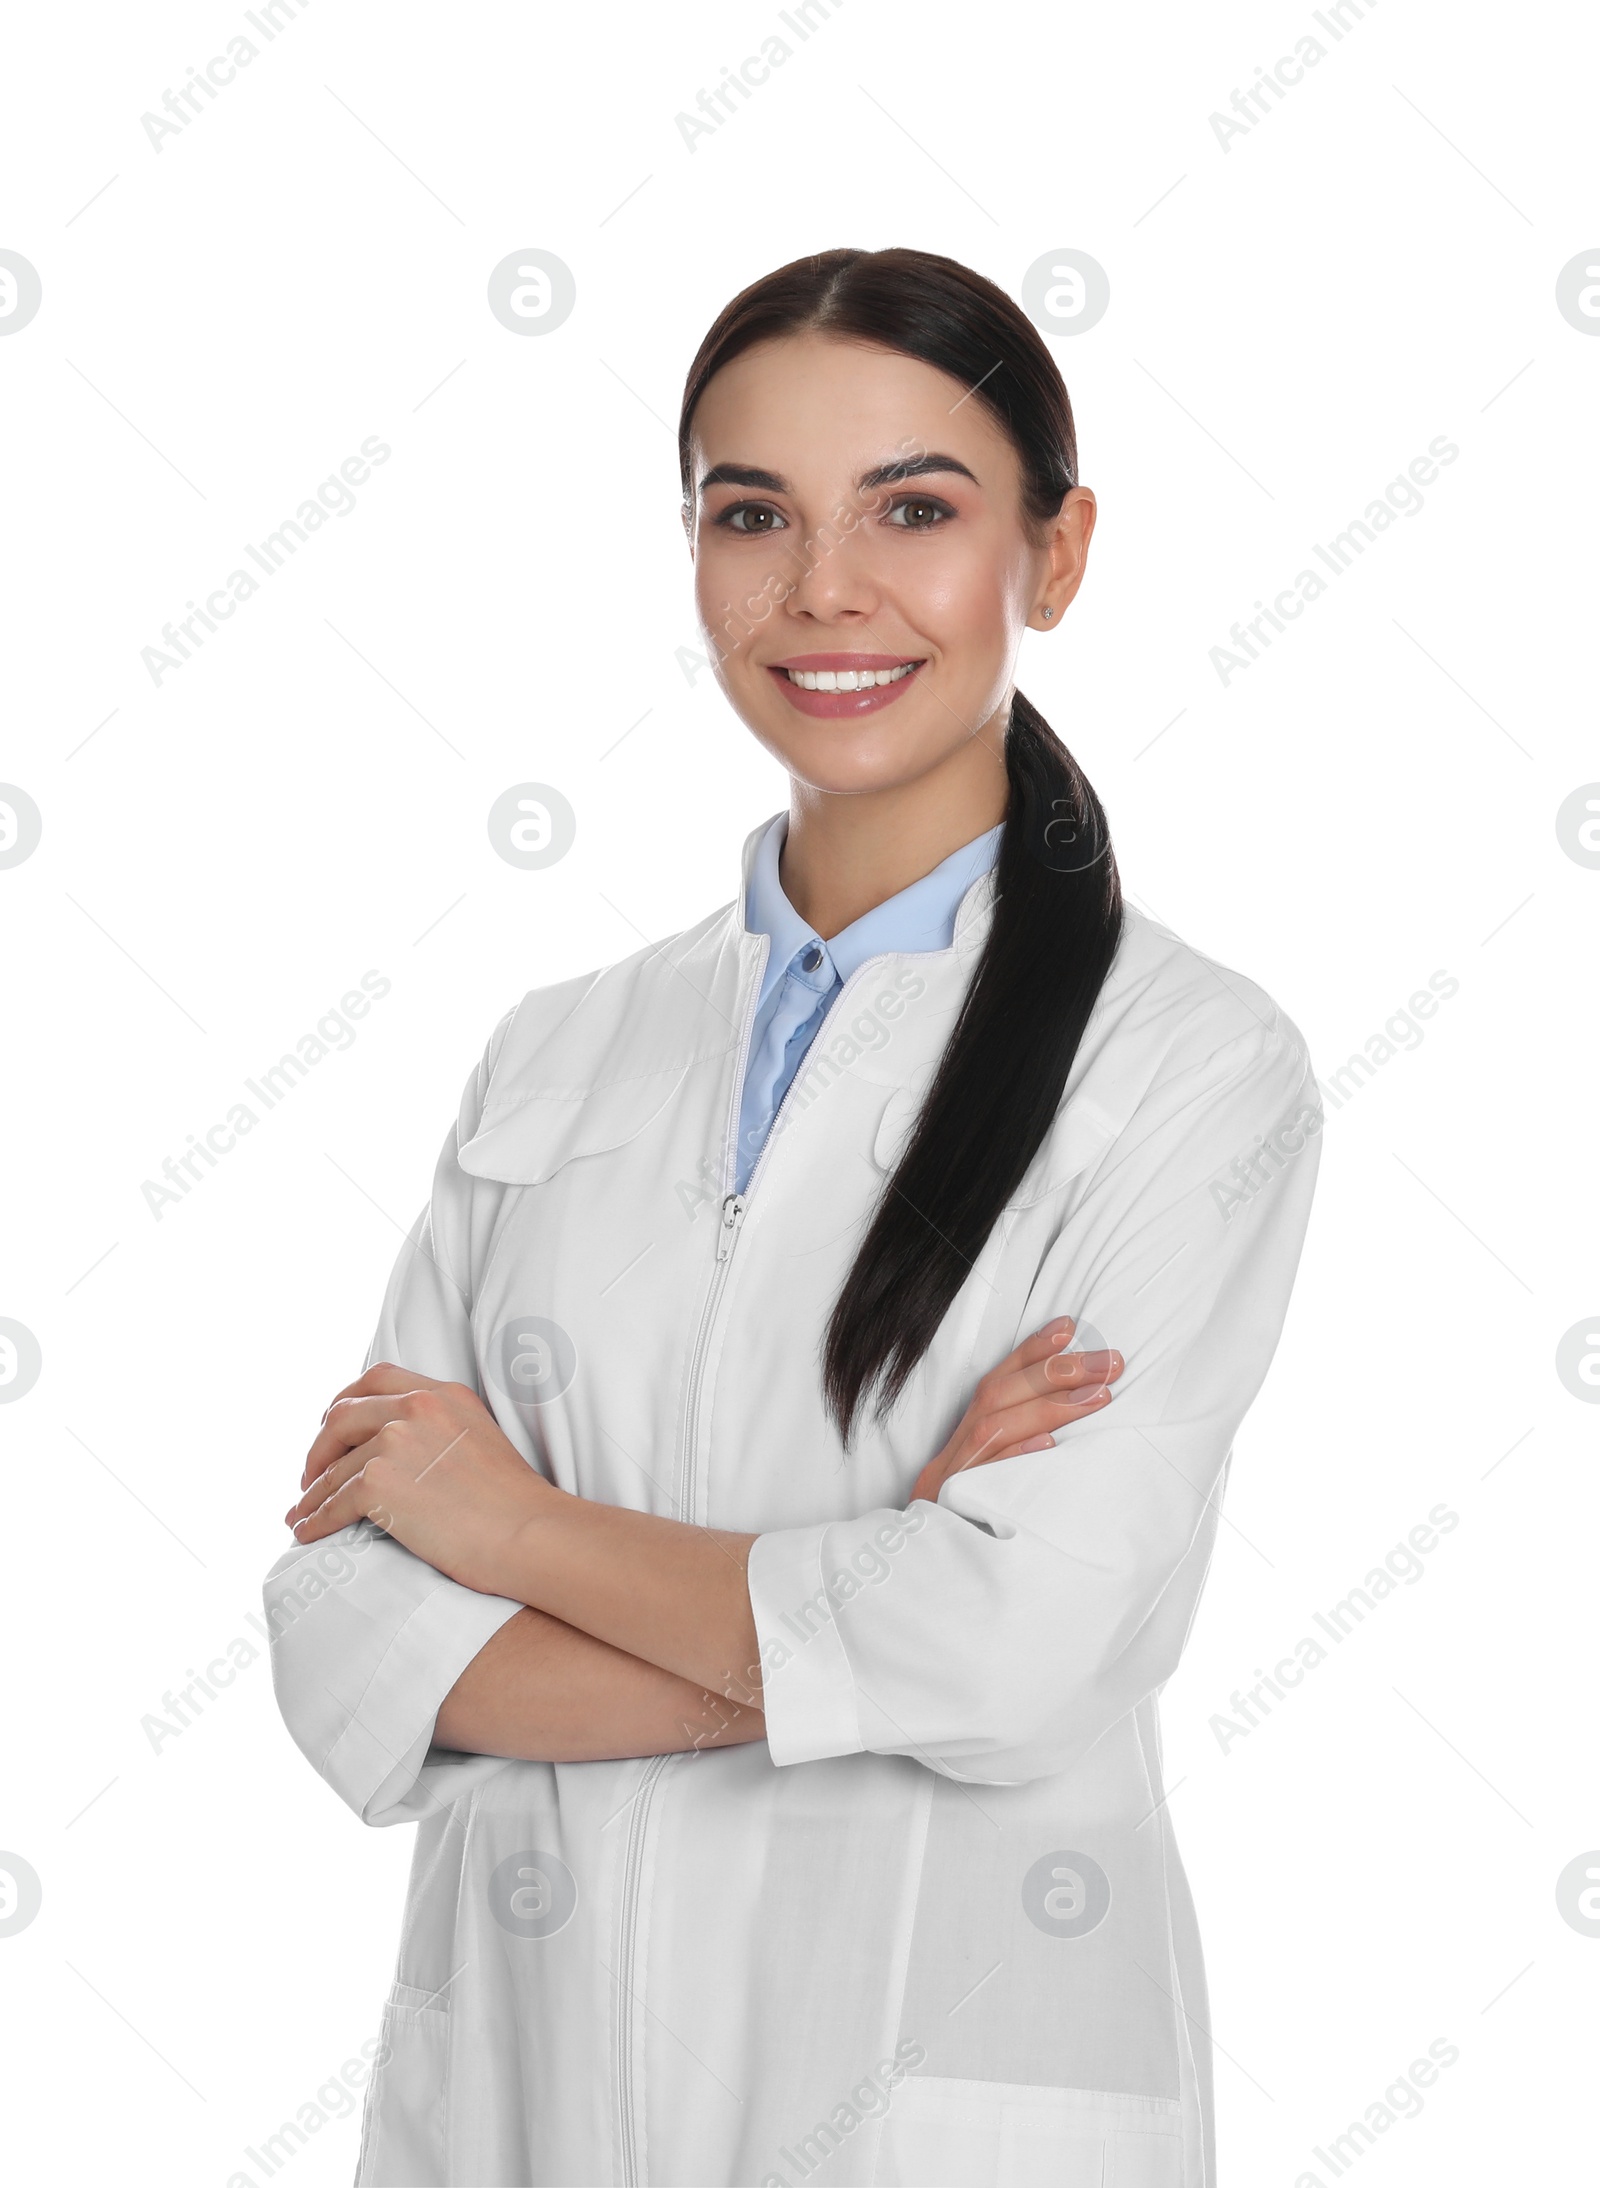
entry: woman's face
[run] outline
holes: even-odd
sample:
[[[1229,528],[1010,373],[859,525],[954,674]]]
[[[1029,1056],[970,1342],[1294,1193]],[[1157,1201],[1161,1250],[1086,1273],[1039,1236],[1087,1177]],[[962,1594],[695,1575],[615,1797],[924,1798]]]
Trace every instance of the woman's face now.
[[[693,507],[686,513],[699,615],[719,681],[741,719],[794,777],[817,790],[848,793],[891,789],[923,777],[968,744],[1007,706],[1023,628],[1055,629],[1080,577],[1094,515],[1093,496],[1074,488],[1044,545],[1024,525],[1018,460],[1003,430],[961,384],[918,359],[810,332],[760,344],[717,372],[700,400],[693,424]]]

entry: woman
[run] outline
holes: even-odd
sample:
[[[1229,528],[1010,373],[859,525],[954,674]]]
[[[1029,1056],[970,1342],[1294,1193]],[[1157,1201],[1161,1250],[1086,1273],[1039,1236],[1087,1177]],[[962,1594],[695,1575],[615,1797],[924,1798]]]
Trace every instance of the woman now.
[[[791,775],[790,806],[747,839],[739,898],[685,933],[598,974],[530,993],[497,1027],[445,1143],[429,1205],[396,1265],[367,1371],[325,1414],[267,1593],[279,1704],[302,1751],[368,1823],[420,1820],[402,1948],[364,2127],[362,2183],[1032,2184],[1196,2188],[1214,2178],[1205,1995],[1193,1914],[1163,1800],[1155,1698],[1179,1657],[1208,1565],[1232,1438],[1275,1350],[1310,1208],[1321,1117],[1304,1041],[1265,993],[1122,904],[1100,803],[1013,679],[1023,630],[1054,631],[1080,585],[1094,519],[1060,374],[1028,319],[990,282],[928,253],[838,251],[783,267],[727,306],[690,369],[681,418],[684,510],[700,611],[732,709]]]

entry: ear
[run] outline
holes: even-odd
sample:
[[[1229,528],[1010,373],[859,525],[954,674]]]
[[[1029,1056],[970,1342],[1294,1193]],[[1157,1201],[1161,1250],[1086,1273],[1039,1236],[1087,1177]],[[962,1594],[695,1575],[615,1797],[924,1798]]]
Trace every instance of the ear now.
[[[680,515],[692,561],[694,554],[694,539],[693,514],[690,504],[686,501],[681,504]]]
[[[1076,486],[1068,491],[1052,524],[1046,544],[1046,581],[1028,618],[1029,627],[1047,631],[1059,628],[1064,612],[1077,593],[1085,571],[1089,546],[1097,515],[1097,503],[1091,490]]]

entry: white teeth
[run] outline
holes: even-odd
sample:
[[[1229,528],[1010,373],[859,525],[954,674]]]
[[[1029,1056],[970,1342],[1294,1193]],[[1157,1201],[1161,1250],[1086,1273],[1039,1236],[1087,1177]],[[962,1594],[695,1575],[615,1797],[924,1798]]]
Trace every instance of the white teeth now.
[[[826,692],[848,692],[896,682],[909,675],[921,663],[909,662],[888,670],[834,671],[800,671],[786,668],[785,673],[793,683],[803,689]]]

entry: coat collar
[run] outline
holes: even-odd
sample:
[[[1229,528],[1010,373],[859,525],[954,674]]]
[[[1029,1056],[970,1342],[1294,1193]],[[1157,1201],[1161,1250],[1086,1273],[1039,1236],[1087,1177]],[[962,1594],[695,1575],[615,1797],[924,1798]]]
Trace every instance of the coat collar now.
[[[980,946],[994,901],[996,864],[994,858],[963,892],[956,911],[952,949],[963,956]],[[751,885],[763,841],[782,813],[772,815],[752,830],[745,840],[741,857],[741,888],[735,909],[741,933],[759,941],[763,937],[748,925],[748,908],[751,898]],[[946,950],[913,953],[897,952],[889,954],[927,956],[948,955]]]
[[[691,928],[597,973],[528,994],[495,1031],[482,1101],[464,1113],[459,1165],[471,1175],[512,1184],[536,1184],[576,1157],[615,1148],[638,1136],[698,1072],[716,1074],[719,1101],[726,1090],[729,1054],[743,1046],[768,942],[747,928],[741,895]],[[1217,991],[1247,986],[1189,950],[1158,922],[1128,905],[1121,944],[1085,1030],[1057,1119],[1009,1206],[1021,1208],[1046,1197],[1098,1160],[1123,1129],[1188,1023],[1215,1016]],[[965,890],[948,950],[888,955],[922,976],[923,990],[896,1023],[896,1038],[847,1066],[852,1079],[882,1092],[871,1153],[881,1169],[892,1168],[952,1027],[994,912],[994,868]],[[745,885],[756,846],[769,820],[746,837],[741,869]],[[1235,1014],[1238,1030],[1263,1017],[1244,998]]]
[[[692,928],[586,977],[528,993],[496,1030],[481,1111],[457,1158],[469,1174],[516,1183],[537,1183],[577,1155],[607,1151],[639,1135],[697,1070],[725,1074],[729,1053],[743,1047],[769,941],[746,924],[748,886],[755,853],[773,815],[744,840],[739,897]],[[887,954],[919,969],[926,985],[916,1010],[901,1021],[902,1037],[864,1075],[888,1085],[922,1084],[942,1049],[993,911],[993,868],[976,878],[963,894],[948,949]]]

